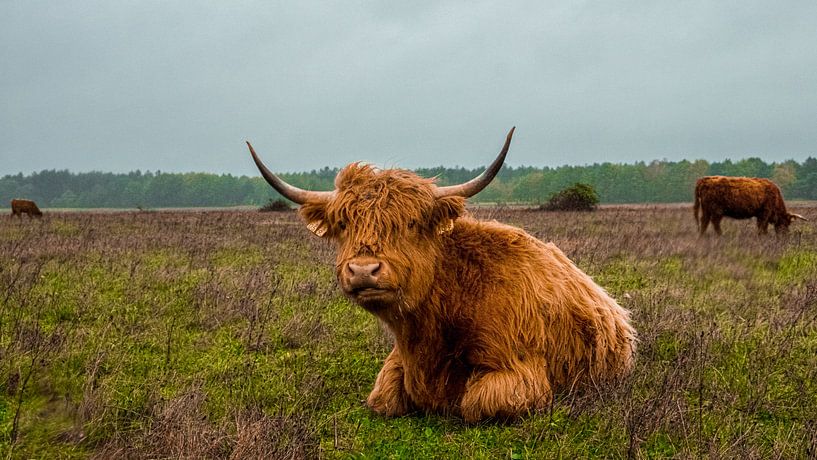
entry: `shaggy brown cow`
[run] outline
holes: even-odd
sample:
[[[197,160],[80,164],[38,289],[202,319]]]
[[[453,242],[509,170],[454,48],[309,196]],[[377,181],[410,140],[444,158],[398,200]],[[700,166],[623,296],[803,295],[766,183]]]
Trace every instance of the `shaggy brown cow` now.
[[[34,217],[41,217],[42,213],[35,203],[34,201],[22,199],[12,199],[11,201],[12,217],[17,216],[21,219],[23,213],[27,214],[29,218]]]
[[[766,234],[770,223],[774,225],[776,233],[786,233],[792,221],[797,218],[806,220],[802,215],[788,213],[780,189],[770,180],[762,178],[707,176],[698,179],[695,190],[694,215],[701,235],[703,236],[711,220],[717,236],[722,234],[720,223],[723,217],[742,219],[757,217],[758,234]],[[699,209],[702,213],[699,221]]]
[[[545,244],[516,227],[472,219],[465,211],[465,200],[487,186],[501,167],[511,142],[512,129],[497,160],[477,178],[460,185],[442,186],[402,169],[381,170],[359,163],[350,164],[337,174],[334,191],[320,192],[302,190],[284,182],[265,167],[249,144],[251,155],[266,180],[282,195],[301,205],[300,214],[312,232],[339,244],[335,273],[345,295],[379,318],[392,333],[396,342],[376,380],[366,403],[376,412],[395,417],[414,410],[459,415],[470,423],[491,417],[513,417],[550,404],[554,391],[564,391],[620,378],[631,369],[636,339],[627,312],[552,244]]]

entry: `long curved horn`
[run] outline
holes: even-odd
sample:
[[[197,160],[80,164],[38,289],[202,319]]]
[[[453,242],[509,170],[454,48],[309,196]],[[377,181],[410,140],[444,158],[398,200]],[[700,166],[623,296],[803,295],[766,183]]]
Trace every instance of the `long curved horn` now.
[[[287,183],[266,168],[257,155],[249,141],[246,142],[255,163],[265,180],[277,191],[283,196],[292,201],[298,204],[303,204],[308,201],[328,201],[333,193],[325,191],[307,191],[291,185]]]
[[[456,185],[437,187],[435,193],[436,197],[455,196],[461,196],[467,198],[475,195],[485,188],[494,178],[501,168],[508,151],[515,128],[516,127],[512,127],[507,136],[504,146],[498,156],[490,166],[479,176],[465,183]]]
[[[791,217],[800,219],[806,221],[808,221],[808,219],[803,216],[798,214],[790,213],[790,215]]]

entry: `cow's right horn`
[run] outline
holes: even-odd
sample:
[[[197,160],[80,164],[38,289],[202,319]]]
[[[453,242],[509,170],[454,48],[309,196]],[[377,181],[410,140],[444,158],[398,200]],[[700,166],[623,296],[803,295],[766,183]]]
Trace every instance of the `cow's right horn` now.
[[[475,195],[489,185],[501,168],[508,151],[515,128],[516,127],[512,127],[507,136],[506,141],[501,151],[498,156],[490,166],[479,176],[467,182],[457,185],[436,187],[436,197],[453,196],[461,196],[467,198]]]
[[[304,190],[289,184],[267,169],[258,157],[251,144],[247,141],[250,152],[255,163],[262,175],[269,184],[284,197],[298,204],[303,204],[308,201],[319,202],[328,201],[334,192],[322,191],[312,191]]]
[[[808,221],[808,219],[801,215],[797,214],[790,213],[790,216],[793,218],[802,219],[800,220]]]

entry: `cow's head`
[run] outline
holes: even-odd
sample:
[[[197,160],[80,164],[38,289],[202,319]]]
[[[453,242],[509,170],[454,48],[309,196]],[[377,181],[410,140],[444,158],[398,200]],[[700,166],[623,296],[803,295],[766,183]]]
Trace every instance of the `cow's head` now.
[[[502,166],[515,129],[511,129],[499,156],[481,175],[463,184],[448,186],[436,186],[433,179],[424,179],[409,171],[399,169],[379,170],[369,165],[354,163],[347,166],[337,174],[334,191],[308,191],[289,185],[265,167],[249,143],[250,152],[263,177],[283,196],[301,205],[300,214],[312,232],[337,243],[339,247],[336,263],[336,274],[343,292],[351,299],[370,311],[382,313],[388,308],[409,309],[429,293],[442,253],[443,240],[454,228],[454,221],[465,212],[465,198],[475,195],[490,183]]]
[[[809,220],[802,216],[802,215],[790,213],[786,213],[778,216],[777,221],[773,223],[775,228],[775,232],[779,234],[784,234],[788,233],[789,227],[794,220],[799,219],[806,221]]]

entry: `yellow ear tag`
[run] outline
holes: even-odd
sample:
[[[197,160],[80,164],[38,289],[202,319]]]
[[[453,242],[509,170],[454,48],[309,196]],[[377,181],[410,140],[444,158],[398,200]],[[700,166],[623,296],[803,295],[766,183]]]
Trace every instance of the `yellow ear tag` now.
[[[328,230],[321,220],[316,220],[307,224],[307,227],[311,232],[320,237],[324,236]]]
[[[442,225],[438,231],[438,234],[442,235],[448,233],[452,231],[454,227],[454,221],[451,219],[449,219],[446,224]]]

